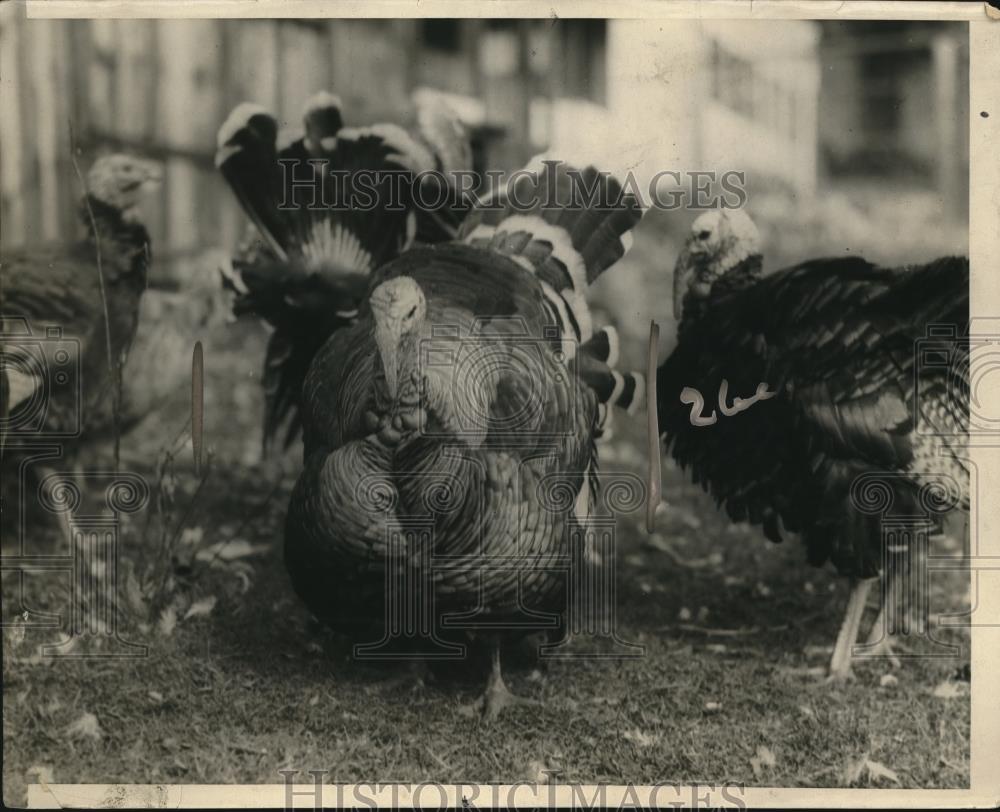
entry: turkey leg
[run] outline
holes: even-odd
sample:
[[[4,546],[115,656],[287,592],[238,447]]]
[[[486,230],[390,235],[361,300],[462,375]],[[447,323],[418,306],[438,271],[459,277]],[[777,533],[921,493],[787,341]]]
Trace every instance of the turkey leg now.
[[[833,682],[844,682],[852,676],[851,669],[852,650],[856,642],[868,595],[874,579],[852,579],[852,589],[843,621],[839,631],[830,663],[828,681]]]
[[[867,653],[889,657],[891,665],[897,668],[901,666],[899,658],[895,656],[894,649],[902,646],[899,637],[890,630],[888,612],[889,602],[893,601],[897,612],[905,613],[908,623],[903,631],[904,636],[912,631],[917,634],[924,634],[926,622],[926,598],[918,591],[927,587],[926,583],[919,580],[903,579],[903,586],[906,591],[901,597],[898,593],[896,587],[898,576],[896,570],[890,568],[884,575],[885,583],[878,615],[870,631],[866,645]],[[912,550],[911,555],[920,555],[920,550]]]
[[[870,630],[866,643],[866,650],[869,654],[887,656],[891,664],[895,668],[901,667],[901,662],[894,652],[895,637],[888,632],[886,613],[886,602],[883,598],[879,612]]]

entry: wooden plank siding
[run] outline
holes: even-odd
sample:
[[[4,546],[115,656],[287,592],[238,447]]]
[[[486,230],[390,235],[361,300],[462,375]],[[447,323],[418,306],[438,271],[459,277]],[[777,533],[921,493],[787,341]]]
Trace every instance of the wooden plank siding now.
[[[18,4],[1,4],[0,9],[0,215],[3,246],[72,238],[78,231],[77,206],[80,190],[71,161],[71,136],[82,171],[101,153],[120,150],[162,161],[166,170],[163,190],[143,207],[154,243],[151,283],[175,286],[197,271],[198,258],[211,248],[231,249],[242,233],[244,217],[213,166],[216,130],[236,102],[255,101],[275,111],[285,126],[299,127],[302,103],[317,90],[329,88],[343,99],[347,123],[357,125],[407,117],[411,90],[422,83],[487,99],[487,112],[508,128],[523,130],[527,99],[518,98],[532,89],[531,79],[522,75],[497,80],[483,75],[478,41],[485,30],[479,21],[462,21],[461,46],[453,53],[429,52],[418,20],[28,20],[14,11]],[[527,132],[511,132],[513,151],[522,153]],[[518,60],[526,60],[522,41]],[[519,111],[510,121],[504,111]]]
[[[23,41],[18,35],[19,21],[7,12],[0,16],[0,246],[21,242],[26,232],[26,214],[22,193],[26,184],[24,178],[26,148],[22,136],[21,90],[23,83],[20,68]],[[0,12],[6,11],[0,6]]]

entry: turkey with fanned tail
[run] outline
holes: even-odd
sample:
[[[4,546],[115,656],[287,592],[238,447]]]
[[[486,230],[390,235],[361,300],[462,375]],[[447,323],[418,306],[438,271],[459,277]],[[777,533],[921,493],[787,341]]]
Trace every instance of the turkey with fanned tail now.
[[[361,127],[344,127],[338,97],[321,91],[306,102],[301,132],[279,132],[278,120],[261,106],[244,102],[234,109],[218,131],[216,164],[252,224],[229,269],[225,269],[226,284],[236,292],[235,314],[255,314],[275,328],[268,342],[263,375],[265,394],[264,442],[267,449],[281,433],[286,447],[299,436],[298,407],[302,381],[316,351],[334,331],[354,322],[373,271],[416,242],[430,243],[453,238],[471,202],[453,182],[458,171],[470,171],[471,159],[467,137],[455,114],[435,94],[415,93],[415,132],[387,123]]]
[[[898,516],[927,514],[926,500],[940,498],[938,507],[968,508],[968,474],[963,457],[968,426],[968,259],[952,257],[914,266],[887,269],[854,257],[812,260],[765,276],[758,230],[745,212],[724,210],[699,216],[674,269],[674,304],[679,323],[676,348],[659,369],[656,381],[660,430],[673,458],[724,507],[731,519],[762,525],[768,539],[780,542],[784,530],[802,535],[812,565],[831,564],[855,583],[829,667],[832,679],[847,678],[867,593],[886,562],[894,559],[893,572],[910,571],[908,539],[889,545],[884,559],[882,517],[865,502],[864,488],[885,489]],[[946,364],[923,364],[917,350],[931,327],[952,330],[951,355]],[[889,652],[884,632],[885,604],[869,638],[868,653]],[[911,590],[900,600],[918,600]]]
[[[375,273],[357,323],[334,334],[315,356],[301,394],[306,463],[290,500],[285,535],[286,564],[297,592],[318,617],[351,637],[372,657],[389,650],[387,641],[409,628],[410,640],[401,650],[425,657],[458,656],[472,637],[489,646],[493,668],[480,704],[489,719],[514,700],[500,672],[500,642],[562,614],[571,523],[585,520],[597,461],[595,442],[602,414],[612,405],[628,408],[641,400],[642,378],[613,369],[613,333],[594,330],[584,296],[588,285],[625,253],[629,230],[641,219],[641,208],[616,180],[589,167],[582,175],[604,186],[617,205],[603,209],[551,204],[571,181],[567,167],[548,162],[533,179],[522,175],[508,198],[487,201],[467,216],[457,241],[410,249]]]

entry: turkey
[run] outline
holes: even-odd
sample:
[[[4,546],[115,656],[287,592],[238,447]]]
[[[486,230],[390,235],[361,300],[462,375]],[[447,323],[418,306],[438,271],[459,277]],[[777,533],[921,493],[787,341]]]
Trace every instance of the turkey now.
[[[98,159],[87,174],[86,193],[80,203],[80,218],[87,236],[77,244],[4,250],[0,296],[3,350],[2,389],[3,420],[0,447],[19,439],[54,439],[61,443],[64,451],[78,452],[83,441],[106,437],[105,430],[120,423],[120,372],[136,331],[150,256],[150,237],[138,214],[138,205],[143,195],[160,181],[159,165],[120,153]]]
[[[968,509],[968,474],[963,461],[968,422],[968,302],[969,271],[967,258],[942,258],[921,266],[882,268],[859,258],[817,259],[764,276],[759,233],[745,212],[722,210],[699,216],[674,269],[674,307],[679,322],[676,347],[656,373],[659,428],[673,458],[723,506],[731,519],[762,525],[766,537],[778,543],[786,531],[801,534],[811,565],[830,563],[854,584],[831,660],[829,678],[839,681],[850,676],[852,655],[870,586],[882,568],[881,516],[859,509],[859,489],[866,481],[891,490],[894,514],[924,515],[921,500],[930,488],[945,488],[948,506]],[[949,364],[917,364],[915,349],[931,325],[949,325],[957,332]],[[873,649],[888,653],[888,638],[881,638],[886,602],[868,640]],[[906,559],[908,544],[887,548]]]
[[[265,392],[264,444],[267,450],[282,431],[286,449],[299,435],[298,399],[304,375],[316,351],[334,331],[353,323],[371,273],[415,241],[430,242],[454,238],[467,206],[460,189],[444,181],[472,165],[468,142],[458,119],[436,95],[425,91],[415,94],[416,135],[392,123],[359,128],[344,128],[339,98],[327,92],[316,93],[305,105],[302,133],[279,133],[278,121],[259,105],[240,103],[219,129],[216,164],[253,225],[234,259],[229,284],[236,293],[235,314],[255,314],[272,326],[262,375]]]
[[[428,657],[458,653],[472,638],[489,648],[492,671],[479,705],[488,720],[517,699],[506,687],[500,669],[500,642],[516,635],[516,628],[562,612],[570,524],[585,520],[596,467],[595,432],[607,405],[629,408],[642,400],[642,378],[609,367],[609,335],[594,329],[584,296],[589,284],[621,257],[642,211],[616,180],[590,167],[582,174],[589,184],[602,183],[615,207],[542,207],[542,201],[564,199],[569,170],[549,161],[535,179],[522,175],[510,196],[489,201],[469,214],[456,241],[408,249],[374,275],[357,323],[336,332],[319,351],[307,374],[301,399],[306,463],[291,496],[285,530],[285,559],[295,590],[317,617],[357,641],[379,641],[396,627],[386,608],[413,599],[420,605],[401,621],[408,627],[424,618],[424,635],[402,650]],[[454,639],[453,619],[471,619],[473,628],[460,645],[427,643]]]

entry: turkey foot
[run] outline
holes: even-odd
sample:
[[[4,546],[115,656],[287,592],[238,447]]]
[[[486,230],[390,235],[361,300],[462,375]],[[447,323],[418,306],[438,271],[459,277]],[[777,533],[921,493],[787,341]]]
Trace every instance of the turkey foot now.
[[[885,609],[883,605],[869,633],[865,648],[865,654],[887,657],[893,668],[901,668],[901,662],[895,653],[896,638],[888,633],[885,618]]]
[[[488,724],[493,722],[505,708],[518,705],[524,705],[539,707],[543,704],[536,700],[522,697],[512,693],[507,687],[502,676],[500,664],[500,645],[498,641],[494,646],[492,652],[492,669],[485,689],[482,695],[470,705],[461,707],[462,714],[470,716],[480,712],[484,721]]]
[[[900,659],[895,652],[896,648],[894,644],[894,639],[890,636],[884,636],[880,640],[874,641],[869,641],[869,648],[866,648],[866,653],[870,655],[883,657],[888,659],[893,668],[901,668],[901,663]]]

